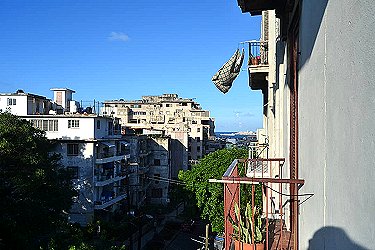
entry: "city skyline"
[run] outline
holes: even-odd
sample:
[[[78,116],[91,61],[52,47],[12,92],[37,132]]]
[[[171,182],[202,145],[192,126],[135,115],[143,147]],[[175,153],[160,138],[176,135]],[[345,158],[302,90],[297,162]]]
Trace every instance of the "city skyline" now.
[[[211,83],[211,78],[217,71],[231,56],[237,48],[243,48],[240,42],[259,38],[260,34],[259,28],[260,18],[249,18],[248,14],[243,14],[233,1],[192,1],[187,3],[168,1],[139,4],[128,1],[94,1],[89,3],[84,1],[44,2],[19,1],[2,1],[0,11],[4,23],[0,28],[3,35],[0,39],[1,66],[0,79],[1,92],[14,92],[18,89],[52,98],[50,88],[57,87],[69,88],[76,91],[75,100],[92,101],[93,99],[101,101],[117,99],[137,100],[146,95],[159,95],[167,93],[175,93],[184,98],[193,98],[215,118],[216,131],[243,131],[254,130],[262,126],[262,99],[260,91],[250,91],[245,63],[239,76],[235,81],[231,90],[225,96]]]

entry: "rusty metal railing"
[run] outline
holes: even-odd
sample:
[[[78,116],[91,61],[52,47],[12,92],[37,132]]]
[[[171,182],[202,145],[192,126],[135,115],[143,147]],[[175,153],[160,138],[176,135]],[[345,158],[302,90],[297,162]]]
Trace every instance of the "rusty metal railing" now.
[[[249,47],[249,57],[248,64],[249,66],[264,65],[268,65],[268,41],[259,41],[251,40],[253,41],[248,41]]]
[[[224,184],[224,213],[225,219],[224,223],[225,231],[225,250],[229,250],[234,241],[233,237],[234,233],[234,228],[232,224],[235,217],[235,206],[236,202],[241,209],[241,195],[251,197],[249,201],[253,212],[256,205],[255,200],[260,198],[255,195],[261,195],[261,204],[262,208],[260,212],[262,224],[262,239],[260,243],[264,245],[264,249],[293,249],[293,238],[291,234],[292,230],[288,230],[288,225],[297,225],[292,221],[286,221],[295,218],[291,213],[291,209],[284,209],[292,202],[298,202],[298,199],[294,199],[288,193],[292,186],[300,185],[304,185],[304,180],[298,179],[289,179],[282,176],[285,159],[280,158],[276,159],[238,159],[233,161],[221,179],[216,181]],[[261,193],[256,194],[256,185],[261,186]],[[252,242],[254,243],[254,228],[252,228],[251,233]],[[254,226],[255,215],[252,212],[252,226]],[[251,189],[242,187],[244,185],[251,185]],[[250,196],[243,192],[247,190],[252,194]],[[255,244],[253,244],[253,249],[256,249]]]

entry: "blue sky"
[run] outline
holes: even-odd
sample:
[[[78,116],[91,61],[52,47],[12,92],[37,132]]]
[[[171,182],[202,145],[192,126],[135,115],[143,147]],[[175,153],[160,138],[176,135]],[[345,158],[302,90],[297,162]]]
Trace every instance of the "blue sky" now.
[[[247,71],[242,71],[227,94],[223,94],[211,83],[211,78],[240,45],[241,41],[259,39],[260,33],[260,18],[241,13],[236,0],[195,0],[187,1],[165,0],[157,1],[107,0],[0,0],[0,92],[13,92],[18,89],[52,98],[52,93],[49,89],[53,87],[67,87],[76,91],[74,98],[78,101],[125,99],[139,99],[144,95],[159,95],[165,93],[176,93],[183,98],[193,98],[216,119],[216,131],[239,131],[254,130],[262,125],[262,97],[260,92],[249,90]]]

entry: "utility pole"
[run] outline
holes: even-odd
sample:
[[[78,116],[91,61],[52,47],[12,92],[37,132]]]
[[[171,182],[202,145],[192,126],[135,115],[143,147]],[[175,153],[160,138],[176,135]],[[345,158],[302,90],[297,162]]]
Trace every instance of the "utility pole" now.
[[[127,216],[130,227],[130,240],[129,245],[130,243],[129,249],[132,250],[133,250],[133,234],[131,228],[132,228],[130,220],[130,193],[129,188],[130,182],[129,177],[129,173],[127,173],[127,183],[126,187],[127,197]],[[128,171],[128,170],[129,169],[125,170]]]
[[[209,238],[210,224],[206,224],[206,228],[205,243],[205,250],[209,250],[208,245],[209,247]]]

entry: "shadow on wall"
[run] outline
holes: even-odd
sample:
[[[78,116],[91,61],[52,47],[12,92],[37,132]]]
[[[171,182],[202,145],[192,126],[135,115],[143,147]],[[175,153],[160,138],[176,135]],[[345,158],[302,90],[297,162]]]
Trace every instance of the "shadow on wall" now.
[[[316,40],[319,31],[322,25],[323,19],[324,14],[329,0],[315,0],[313,1],[303,1],[302,6],[302,14],[300,22],[300,34],[301,39],[300,43],[303,47],[303,52],[300,56],[299,66],[301,69],[309,59],[313,50]]]
[[[335,249],[346,250],[368,250],[365,248],[352,241],[343,229],[336,227],[324,227],[316,231],[312,239],[309,240],[309,245],[308,250],[331,250]]]

